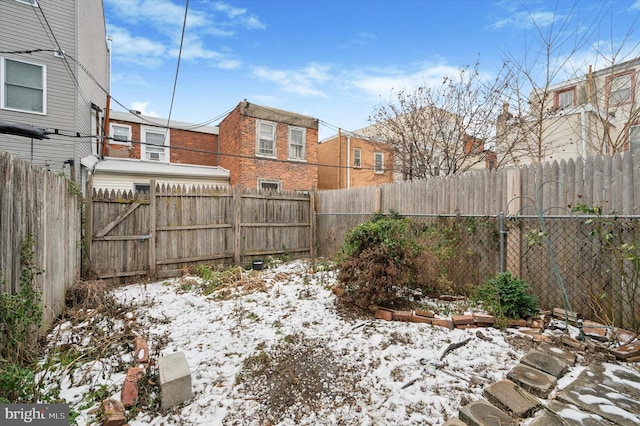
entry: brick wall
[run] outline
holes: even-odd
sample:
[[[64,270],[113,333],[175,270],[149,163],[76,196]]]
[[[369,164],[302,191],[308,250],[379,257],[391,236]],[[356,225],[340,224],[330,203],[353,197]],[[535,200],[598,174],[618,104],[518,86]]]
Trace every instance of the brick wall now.
[[[218,146],[218,135],[177,129],[172,128],[169,133],[170,143],[170,162],[175,163],[211,166],[217,166],[217,157],[216,153]],[[131,126],[131,137],[133,142],[130,146],[119,144],[107,143],[107,157],[141,159],[141,124],[118,120],[110,120],[115,124],[123,124]]]
[[[288,125],[283,123],[276,123],[276,159],[256,157],[256,118],[241,114],[239,106],[220,123],[221,166],[229,170],[231,175],[230,185],[240,185],[250,188],[257,188],[259,179],[277,180],[281,182],[281,190],[286,191],[307,191],[317,187],[318,137],[318,130],[313,128],[306,128],[306,162],[288,161]],[[234,154],[234,156],[223,154]]]

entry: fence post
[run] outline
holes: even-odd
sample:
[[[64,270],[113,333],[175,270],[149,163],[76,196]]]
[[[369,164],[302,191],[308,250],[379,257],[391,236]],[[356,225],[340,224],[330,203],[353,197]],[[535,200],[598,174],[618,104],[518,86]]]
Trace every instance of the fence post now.
[[[500,273],[505,273],[505,237],[506,233],[505,224],[505,217],[504,212],[499,212],[499,233],[500,255]]]
[[[241,201],[242,199],[240,190],[241,190],[240,185],[235,185],[233,191],[233,207],[234,211],[233,215],[234,245],[234,265],[240,265],[241,259]]]
[[[312,259],[315,258],[315,236],[316,232],[315,227],[315,202],[316,192],[314,188],[309,194],[309,212],[310,228],[309,226],[310,232],[310,256]]]
[[[150,237],[148,241],[149,245],[149,277],[155,280],[157,264],[156,263],[156,217],[157,213],[156,186],[156,181],[152,178],[150,181],[150,188],[149,195],[150,199],[149,204],[149,231]]]
[[[506,270],[519,277],[521,272],[521,244],[522,232],[520,226],[514,226],[507,231],[506,246]],[[507,189],[506,193],[508,202],[507,207],[507,215],[511,217],[518,215],[520,211],[522,201],[521,197],[522,193],[521,182],[521,168],[512,168],[507,170]]]
[[[92,265],[92,260],[91,253],[93,237],[93,227],[92,223],[93,215],[93,175],[89,175],[85,187],[85,211],[84,236],[85,256],[88,266]],[[82,272],[84,273],[89,272],[83,267]]]

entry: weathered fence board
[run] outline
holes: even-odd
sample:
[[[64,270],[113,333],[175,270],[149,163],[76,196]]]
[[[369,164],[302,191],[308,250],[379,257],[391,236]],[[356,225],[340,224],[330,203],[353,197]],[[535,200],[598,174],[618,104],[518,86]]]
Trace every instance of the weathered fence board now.
[[[80,274],[81,217],[79,196],[71,189],[68,179],[56,175],[44,169],[31,166],[28,162],[11,157],[8,153],[1,153],[0,161],[0,293],[14,294],[20,289],[21,245],[29,236],[33,238],[34,266],[44,272],[35,278],[35,286],[41,292],[43,304],[43,323],[40,331],[44,332],[64,310],[66,290],[76,282]]]

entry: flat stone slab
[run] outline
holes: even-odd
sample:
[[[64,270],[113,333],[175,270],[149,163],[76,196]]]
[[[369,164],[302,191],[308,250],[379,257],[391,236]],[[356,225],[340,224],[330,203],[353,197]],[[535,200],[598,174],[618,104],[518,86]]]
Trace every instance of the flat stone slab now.
[[[518,422],[502,411],[498,408],[491,404],[485,400],[481,399],[470,403],[460,408],[459,413],[459,417],[467,426],[517,426]]]
[[[559,378],[563,376],[568,371],[569,367],[568,362],[563,359],[538,350],[532,350],[524,356],[521,360],[522,363],[554,376],[554,377]]]
[[[569,366],[574,366],[576,361],[576,355],[572,352],[568,352],[561,349],[555,346],[553,346],[547,343],[541,343],[538,348],[539,351],[555,356],[562,359],[567,362]]]
[[[605,426],[613,424],[607,421],[600,416],[582,411],[574,406],[569,406],[556,401],[550,401],[549,406],[549,410],[545,409],[541,410],[528,426]]]
[[[546,398],[555,387],[557,383],[556,377],[521,363],[515,366],[507,375],[507,379],[511,380],[529,392],[541,398]]]
[[[557,395],[558,401],[573,405],[582,410],[596,414],[617,425],[640,425],[640,373],[616,364],[604,363],[600,365],[592,364],[586,369],[571,383]]]
[[[186,401],[192,398],[191,375],[184,352],[178,352],[170,355],[158,357],[159,383],[160,387],[161,407],[164,410]]]
[[[521,418],[531,417],[540,406],[540,401],[533,395],[520,387],[520,386],[509,380],[502,380],[485,388],[483,395],[488,401],[500,409]]]

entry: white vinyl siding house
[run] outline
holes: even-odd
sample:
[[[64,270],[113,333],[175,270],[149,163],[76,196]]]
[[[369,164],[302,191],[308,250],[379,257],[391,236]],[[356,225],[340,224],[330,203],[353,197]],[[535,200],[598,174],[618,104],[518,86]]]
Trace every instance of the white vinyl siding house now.
[[[87,170],[81,168],[83,158],[99,152],[97,144],[101,139],[95,132],[102,130],[100,125],[106,109],[106,93],[109,89],[109,55],[106,42],[106,32],[102,0],[67,0],[58,2],[27,0],[1,0],[0,5],[0,51],[7,52],[0,54],[0,120],[36,126],[58,134],[42,141],[36,141],[20,136],[0,134],[0,141],[4,150],[39,167],[45,167],[54,172],[63,172],[69,177],[73,176],[83,189]],[[19,52],[37,48],[49,50],[25,54]],[[64,55],[54,54],[57,49],[64,51]]]

